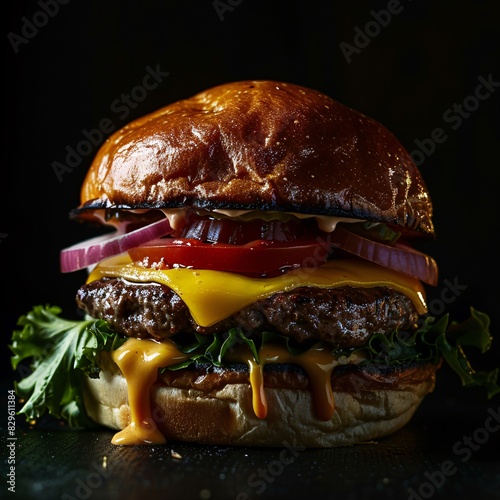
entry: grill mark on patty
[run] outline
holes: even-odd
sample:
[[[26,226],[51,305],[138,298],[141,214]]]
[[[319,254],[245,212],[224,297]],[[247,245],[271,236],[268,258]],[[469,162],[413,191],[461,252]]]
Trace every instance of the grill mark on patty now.
[[[409,298],[389,287],[357,288],[348,286],[339,288],[323,289],[312,287],[301,287],[288,292],[279,293],[251,305],[231,316],[209,327],[201,327],[195,323],[186,305],[176,293],[165,285],[152,283],[136,284],[117,278],[104,278],[84,285],[78,290],[76,299],[78,307],[92,317],[105,320],[116,332],[132,337],[162,340],[180,333],[191,334],[195,332],[207,335],[239,327],[248,335],[265,331],[273,331],[290,337],[301,343],[316,340],[321,340],[340,347],[354,347],[364,344],[371,334],[378,332],[388,334],[397,329],[411,331],[417,326],[418,314]]]

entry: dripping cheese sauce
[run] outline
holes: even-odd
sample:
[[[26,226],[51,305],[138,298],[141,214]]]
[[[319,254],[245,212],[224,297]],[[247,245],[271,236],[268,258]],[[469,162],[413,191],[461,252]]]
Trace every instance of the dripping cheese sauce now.
[[[149,339],[141,339],[129,338],[122,346],[112,353],[112,359],[118,366],[127,382],[128,399],[130,410],[130,423],[126,428],[116,433],[112,440],[113,444],[122,445],[165,444],[165,438],[158,428],[152,414],[151,390],[158,377],[158,370],[187,360],[191,355],[182,353],[170,339],[159,342]],[[240,345],[224,359],[230,362],[243,362],[249,367],[249,381],[252,393],[252,404],[255,415],[262,419],[267,417],[268,407],[264,385],[264,366],[269,363],[296,364],[304,369],[310,379],[315,415],[322,420],[330,420],[335,410],[335,405],[331,382],[333,369],[339,364],[356,363],[364,359],[357,354],[340,362],[325,346],[314,346],[306,352],[296,355],[292,354],[282,345],[264,344],[259,351],[259,364],[255,359],[249,348]]]
[[[112,440],[113,444],[137,445],[142,444],[160,444],[165,443],[165,438],[158,429],[152,415],[151,408],[150,394],[152,385],[156,382],[159,368],[166,367],[183,361],[190,357],[177,349],[171,341],[159,343],[154,341],[129,338],[123,345],[112,353],[112,359],[120,369],[127,382],[128,398],[130,410],[131,422],[126,428],[116,434]]]

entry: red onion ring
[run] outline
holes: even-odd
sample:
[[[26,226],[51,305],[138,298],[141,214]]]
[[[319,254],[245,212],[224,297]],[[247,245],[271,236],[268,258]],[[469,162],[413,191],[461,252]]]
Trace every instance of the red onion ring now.
[[[156,238],[172,233],[173,230],[167,217],[158,221],[125,234],[120,234],[114,233],[86,240],[78,244],[63,249],[60,254],[60,268],[63,273],[76,271],[97,263],[104,259],[127,251],[133,248]]]
[[[404,245],[397,243],[393,246],[391,246],[376,242],[350,232],[344,228],[337,226],[334,232],[329,235],[328,239],[329,243],[357,256],[402,273],[413,277],[433,286],[437,285],[438,279],[438,269],[435,260],[426,254]]]

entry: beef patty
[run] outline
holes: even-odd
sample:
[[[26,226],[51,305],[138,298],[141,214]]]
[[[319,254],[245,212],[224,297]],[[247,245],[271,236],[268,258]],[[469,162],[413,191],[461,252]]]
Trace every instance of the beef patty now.
[[[388,287],[358,288],[348,286],[330,289],[323,289],[312,287],[301,287],[288,292],[277,293],[270,297],[252,304],[231,316],[209,327],[200,327],[193,319],[187,306],[177,294],[166,286],[154,283],[137,284],[114,278],[104,278],[85,285],[78,290],[76,299],[78,306],[90,316],[105,320],[114,331],[130,337],[164,339],[180,333],[191,333],[210,334],[227,331],[234,327],[240,327],[248,336],[264,331],[273,331],[290,337],[299,342],[321,340],[340,347],[354,347],[364,344],[371,334],[378,332],[388,334],[395,330],[414,330],[419,316],[410,298]]]

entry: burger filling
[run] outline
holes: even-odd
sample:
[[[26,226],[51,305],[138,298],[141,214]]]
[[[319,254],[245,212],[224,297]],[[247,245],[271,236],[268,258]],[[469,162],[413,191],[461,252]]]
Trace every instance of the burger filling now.
[[[66,418],[73,426],[89,425],[83,401],[83,379],[99,377],[102,367],[111,365],[128,381],[128,400],[131,410],[131,426],[115,436],[114,443],[162,442],[163,437],[156,432],[149,399],[152,386],[157,382],[210,392],[210,388],[223,383],[249,383],[252,389],[252,404],[256,417],[267,418],[266,386],[283,386],[312,391],[315,416],[320,420],[330,420],[335,410],[333,392],[354,383],[354,390],[369,390],[370,384],[398,390],[397,380],[415,383],[424,372],[431,381],[443,358],[459,375],[465,385],[486,385],[490,396],[500,391],[496,381],[498,372],[475,372],[468,362],[462,347],[472,345],[486,351],[491,343],[488,316],[473,310],[465,323],[449,325],[447,315],[437,320],[428,316],[422,282],[437,284],[437,267],[430,257],[412,249],[406,241],[411,235],[385,224],[328,217],[266,212],[219,213],[196,210],[177,209],[169,210],[98,210],[93,215],[119,228],[116,235],[63,251],[62,265],[65,272],[92,265],[87,283],[77,291],[77,304],[87,317],[80,321],[69,321],[59,317],[59,308],[39,306],[18,321],[23,329],[13,333],[13,367],[28,358],[34,371],[18,383],[17,392],[27,400],[21,412],[34,419],[46,412]],[[141,426],[148,421],[147,433]]]
[[[105,320],[113,330],[128,337],[151,338],[160,341],[178,334],[188,334],[199,333],[205,335],[228,332],[231,328],[240,327],[251,337],[264,331],[273,331],[291,338],[300,343],[311,341],[324,341],[338,347],[356,347],[364,344],[374,332],[384,332],[388,335],[395,330],[413,331],[416,327],[419,315],[410,299],[401,293],[387,287],[357,288],[352,286],[328,289],[301,287],[289,292],[277,293],[266,299],[254,303],[209,327],[202,327],[194,321],[187,306],[176,293],[165,285],[151,284],[137,285],[118,278],[104,278],[85,285],[77,291],[77,305],[90,316]]]

